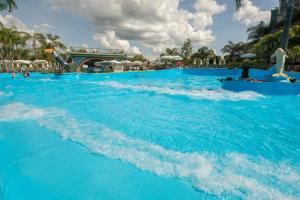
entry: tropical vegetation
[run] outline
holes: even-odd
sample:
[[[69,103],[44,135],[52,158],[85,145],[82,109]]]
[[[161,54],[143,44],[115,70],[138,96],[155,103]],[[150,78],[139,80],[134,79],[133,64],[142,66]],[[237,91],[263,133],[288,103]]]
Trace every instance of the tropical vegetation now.
[[[44,52],[44,49],[49,47],[58,49],[62,49],[62,50],[66,48],[64,44],[60,41],[60,37],[56,35],[49,34],[45,35],[41,33],[30,33],[18,31],[15,27],[6,27],[0,22],[0,61],[1,71],[8,71],[12,70],[14,60],[28,60],[32,61],[37,60],[45,60],[49,62],[51,66],[55,66],[55,62],[52,56]]]
[[[17,6],[15,0],[0,0],[0,11],[4,11],[6,10],[10,12],[15,9],[17,8]]]
[[[257,24],[247,29],[248,37],[248,42],[236,42],[230,41],[220,50],[225,55],[225,62],[230,64],[228,66],[237,66],[241,62],[240,55],[248,53],[254,53],[258,56],[255,64],[257,67],[261,67],[265,68],[270,65],[270,58],[272,54],[278,48],[283,46],[282,42],[288,38],[283,35],[284,30],[283,29],[287,27],[283,22],[279,22],[276,27],[271,27],[267,24],[262,21]],[[174,56],[175,55],[180,55],[183,59],[184,64],[189,65],[196,65],[196,66],[220,63],[222,58],[216,55],[215,51],[204,46],[193,52],[193,46],[191,40],[187,39],[183,44],[181,49],[175,48],[167,48],[165,53],[162,53],[161,56],[168,55]],[[294,17],[292,21],[293,25],[289,30],[289,43],[287,51],[290,63],[295,63],[295,60],[300,56],[299,45],[300,47],[299,36],[300,35],[299,28],[299,17],[297,21],[297,16],[300,16],[299,12],[295,12]],[[234,0],[235,7],[237,13],[242,6],[243,0]]]

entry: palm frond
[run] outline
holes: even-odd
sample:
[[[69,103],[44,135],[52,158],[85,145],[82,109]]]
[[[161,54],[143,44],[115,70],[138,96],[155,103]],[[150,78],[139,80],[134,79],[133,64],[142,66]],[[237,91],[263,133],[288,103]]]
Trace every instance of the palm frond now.
[[[10,12],[12,12],[15,8],[16,10],[17,6],[15,0],[0,0],[0,11],[7,10]]]
[[[239,11],[242,6],[242,1],[244,0],[234,0],[235,5],[237,13]]]

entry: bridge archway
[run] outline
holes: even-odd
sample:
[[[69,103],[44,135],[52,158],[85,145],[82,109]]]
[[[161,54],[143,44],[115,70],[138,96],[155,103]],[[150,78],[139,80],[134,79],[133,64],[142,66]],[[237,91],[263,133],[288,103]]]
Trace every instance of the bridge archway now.
[[[94,65],[91,63],[96,62],[106,61],[113,60],[123,60],[126,58],[126,54],[125,54],[121,51],[116,50],[112,50],[108,51],[109,50],[94,49],[83,51],[79,49],[80,50],[73,49],[73,51],[69,52],[70,57],[71,55],[72,61],[76,66],[78,72],[79,71],[82,69],[83,65],[88,64],[91,66]]]
[[[105,61],[105,59],[101,58],[85,58],[87,59],[83,59],[78,65],[77,71],[80,72],[81,68],[82,70],[83,65],[90,63],[101,62],[101,61]]]

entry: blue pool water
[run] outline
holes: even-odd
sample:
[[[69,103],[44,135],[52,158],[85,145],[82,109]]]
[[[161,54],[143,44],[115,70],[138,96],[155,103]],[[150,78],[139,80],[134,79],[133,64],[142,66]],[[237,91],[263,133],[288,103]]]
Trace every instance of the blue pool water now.
[[[266,96],[253,92],[236,93],[222,90],[216,76],[195,76],[184,74],[180,69],[154,72],[91,75],[85,74],[70,74],[61,76],[32,74],[30,79],[19,78],[12,80],[8,74],[0,74],[0,199],[10,200],[31,199],[55,200],[60,199],[146,199],[190,199],[300,199],[300,96]]]

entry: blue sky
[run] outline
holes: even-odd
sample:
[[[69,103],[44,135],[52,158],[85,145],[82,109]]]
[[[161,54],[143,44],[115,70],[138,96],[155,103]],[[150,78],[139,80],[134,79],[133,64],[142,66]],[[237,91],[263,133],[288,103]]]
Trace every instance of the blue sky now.
[[[196,6],[196,0],[174,0],[174,2],[178,1],[178,5],[173,5],[171,0],[166,0],[160,2],[167,2],[165,7],[153,5],[147,0],[118,0],[122,10],[118,15],[120,9],[118,4],[115,5],[108,0],[102,1],[107,3],[102,4],[100,0],[93,5],[94,0],[22,0],[17,1],[19,8],[10,14],[19,19],[31,30],[49,32],[60,35],[63,41],[69,46],[87,46],[91,48],[124,48],[129,51],[135,52],[139,51],[147,55],[157,54],[168,46],[179,46],[186,37],[190,36],[195,43],[195,48],[206,45],[218,51],[226,44],[228,40],[237,41],[245,41],[247,36],[246,31],[247,27],[257,23],[258,19],[268,20],[266,11],[278,6],[278,0],[248,0],[244,10],[241,10],[240,17],[234,17],[234,7],[233,0],[200,0]],[[139,7],[135,7],[136,2],[140,2],[144,3]],[[151,23],[156,30],[149,29]],[[175,25],[169,25],[175,21],[179,22]],[[143,24],[150,22],[149,28]],[[187,18],[186,20],[181,22],[181,18]],[[191,24],[193,30],[188,26]],[[159,4],[160,0],[156,0]],[[198,18],[195,17],[199,13]],[[128,17],[128,24],[126,20]]]

